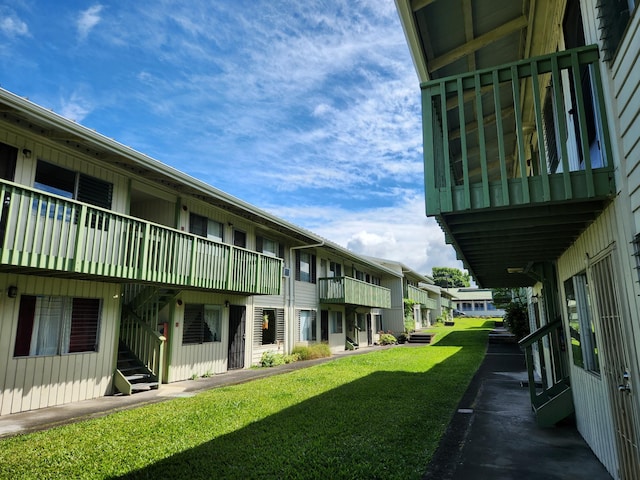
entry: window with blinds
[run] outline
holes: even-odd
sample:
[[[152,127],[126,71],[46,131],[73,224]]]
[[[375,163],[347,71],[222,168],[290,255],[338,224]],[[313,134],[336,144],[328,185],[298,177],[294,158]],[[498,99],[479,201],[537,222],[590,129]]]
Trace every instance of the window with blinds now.
[[[57,296],[43,296],[21,295],[14,353],[14,357],[56,355],[85,352],[93,352],[98,351],[98,343],[101,312],[101,299],[77,298]]]
[[[195,344],[200,344],[221,341],[221,307],[217,305],[187,304],[185,306],[183,325],[183,334],[182,345]]]

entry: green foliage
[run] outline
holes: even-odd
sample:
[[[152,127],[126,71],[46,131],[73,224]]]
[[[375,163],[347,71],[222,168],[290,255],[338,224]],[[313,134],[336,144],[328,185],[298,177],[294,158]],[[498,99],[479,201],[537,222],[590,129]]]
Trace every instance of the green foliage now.
[[[325,343],[319,343],[317,344],[313,344],[308,346],[304,345],[297,345],[292,349],[292,354],[297,355],[300,360],[308,360],[320,358],[331,357],[331,352],[329,346]]]
[[[432,277],[435,284],[443,288],[455,288],[470,287],[470,277],[468,273],[452,267],[432,267]]]
[[[518,341],[530,333],[526,293],[526,289],[497,289],[493,291],[494,304],[498,308],[505,309],[504,321],[505,325],[509,331],[515,335]]]
[[[267,351],[262,354],[260,362],[261,366],[266,367],[272,367],[285,364],[285,363],[283,354],[272,351]]]
[[[216,478],[374,478],[420,480],[469,382],[484,356],[488,329],[480,320],[459,319],[455,328],[438,334],[438,339],[433,345],[413,348],[391,348],[343,358],[280,375],[206,391],[189,398],[178,398],[112,413],[106,416],[33,433],[0,440],[0,479],[126,478],[171,478],[177,480]],[[415,405],[429,405],[421,409]]]
[[[397,336],[397,341],[399,344],[403,344],[407,342],[409,337],[410,336],[406,333],[402,333]]]
[[[299,360],[299,356],[297,354],[293,354],[289,355],[280,353],[271,350],[269,351],[263,352],[260,362],[261,367],[272,367],[280,365],[292,363]]]
[[[397,340],[395,336],[390,333],[381,333],[379,337],[379,339],[378,343],[381,345],[387,345],[396,344]]]

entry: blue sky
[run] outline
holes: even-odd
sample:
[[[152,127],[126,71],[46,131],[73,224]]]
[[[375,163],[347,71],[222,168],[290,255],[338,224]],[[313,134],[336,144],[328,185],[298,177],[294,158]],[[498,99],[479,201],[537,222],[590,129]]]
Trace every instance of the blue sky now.
[[[204,181],[243,200],[323,236],[355,252],[400,261],[422,273],[431,273],[431,266],[462,266],[434,220],[425,218],[424,205],[419,86],[393,0],[318,0],[309,2],[276,0],[104,1],[0,0],[0,86]]]

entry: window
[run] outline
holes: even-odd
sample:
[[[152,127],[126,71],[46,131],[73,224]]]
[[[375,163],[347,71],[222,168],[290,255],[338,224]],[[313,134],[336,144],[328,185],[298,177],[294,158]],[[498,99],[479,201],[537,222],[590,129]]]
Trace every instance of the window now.
[[[383,331],[382,315],[373,315],[376,327],[376,331],[381,332]]]
[[[460,310],[464,310],[471,311],[472,309],[472,303],[470,302],[463,302],[459,304],[459,308]]]
[[[597,350],[594,326],[590,312],[591,308],[586,275],[582,273],[569,279],[564,282],[565,295],[567,307],[572,356],[574,365],[593,372],[599,372],[598,348]]]
[[[474,310],[477,311],[482,311],[485,309],[484,302],[474,302]]]
[[[329,312],[331,333],[334,334],[339,334],[343,333],[343,327],[342,312],[336,311]]]
[[[269,238],[260,236],[256,236],[256,250],[266,255],[273,257],[284,258],[284,251],[283,247],[277,242]]]
[[[361,313],[357,313],[356,316],[356,328],[358,331],[362,331],[366,330],[366,314]]]
[[[299,316],[299,321],[300,341],[316,341],[316,312],[309,310],[300,310],[298,314]]]
[[[0,142],[0,178],[7,180],[13,181],[15,176],[15,172],[18,149],[9,145]]]
[[[183,336],[182,345],[208,343],[221,341],[221,307],[216,305],[190,304],[186,304],[185,308],[183,324]]]
[[[98,336],[101,308],[101,299],[76,298],[55,296],[38,296],[22,295],[20,299],[18,326],[14,351],[14,357],[31,356],[55,355],[84,352],[94,352],[98,350]]]
[[[277,327],[276,316],[276,311],[272,309],[264,309],[262,313],[262,322],[261,326],[262,332],[262,344],[272,344],[276,343],[276,331]]]
[[[495,304],[494,306],[493,302],[487,302],[487,310],[491,311],[495,311],[496,309]]]
[[[597,12],[596,17],[599,21],[600,37],[603,43],[602,48],[604,61],[611,61],[615,55],[615,53],[622,38],[631,14],[635,7],[636,0],[599,0],[596,4]]]
[[[329,267],[328,276],[331,277],[341,277],[342,275],[342,265],[338,263],[334,262],[329,262]]]
[[[311,283],[316,283],[316,256],[309,253],[296,250],[296,280]]]
[[[238,247],[245,248],[246,248],[246,234],[244,231],[238,230],[234,230],[233,233],[233,245]]]
[[[94,177],[80,173],[40,160],[38,160],[34,184],[34,187],[47,192],[107,209],[111,208],[113,189],[113,184]]]
[[[222,242],[223,240],[223,227],[222,223],[209,219],[203,216],[192,213],[191,212],[189,220],[189,231],[194,234],[212,240]]]

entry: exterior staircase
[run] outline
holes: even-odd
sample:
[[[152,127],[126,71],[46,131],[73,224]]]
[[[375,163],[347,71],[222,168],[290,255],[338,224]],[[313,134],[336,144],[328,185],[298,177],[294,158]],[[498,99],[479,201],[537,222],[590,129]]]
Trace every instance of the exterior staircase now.
[[[431,344],[432,340],[436,333],[416,332],[410,334],[408,339],[408,343],[421,344]]]
[[[162,382],[162,376],[164,367],[164,352],[166,337],[158,332],[158,313],[175,299],[180,291],[146,285],[127,285],[123,293],[122,318],[120,328],[117,366],[114,375],[114,387],[121,393],[126,395],[159,387]]]
[[[136,392],[147,391],[158,388],[159,384],[157,376],[146,366],[143,363],[123,342],[120,342],[118,350],[117,371],[127,382],[116,382],[116,387],[122,394],[129,395]]]

